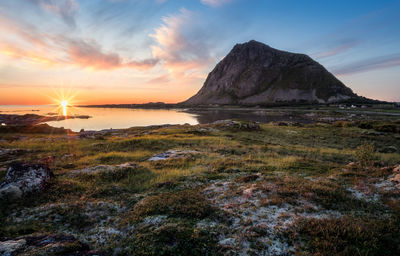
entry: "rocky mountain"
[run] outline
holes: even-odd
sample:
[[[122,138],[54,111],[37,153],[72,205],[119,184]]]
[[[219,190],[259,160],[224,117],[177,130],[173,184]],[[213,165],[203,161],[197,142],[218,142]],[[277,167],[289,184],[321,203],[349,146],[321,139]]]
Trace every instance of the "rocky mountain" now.
[[[189,105],[218,104],[223,105],[258,105],[276,103],[293,102],[316,103],[325,103],[336,102],[360,98],[320,64],[305,54],[292,53],[278,50],[261,43],[253,40],[243,44],[237,44],[225,58],[217,64],[213,71],[208,76],[203,86],[198,93],[187,100],[182,104]]]

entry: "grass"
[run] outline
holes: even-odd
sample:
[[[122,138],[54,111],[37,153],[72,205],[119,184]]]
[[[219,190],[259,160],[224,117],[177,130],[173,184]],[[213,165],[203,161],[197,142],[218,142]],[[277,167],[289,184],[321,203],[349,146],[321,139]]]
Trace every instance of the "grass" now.
[[[36,162],[51,155],[50,167],[56,175],[45,192],[29,196],[19,201],[0,204],[0,237],[15,237],[36,232],[55,232],[66,231],[78,234],[83,234],[97,225],[106,217],[111,217],[113,228],[122,227],[127,236],[116,239],[105,245],[91,244],[95,248],[122,255],[213,255],[221,253],[218,238],[222,231],[198,229],[197,223],[206,220],[221,222],[222,209],[217,207],[205,197],[203,189],[211,184],[232,180],[238,186],[229,192],[240,199],[244,188],[254,185],[258,192],[269,195],[261,202],[261,206],[271,206],[300,205],[305,200],[326,210],[339,212],[341,217],[333,219],[300,219],[293,224],[293,230],[285,235],[297,243],[299,255],[372,255],[395,255],[398,251],[399,237],[399,194],[394,191],[379,192],[380,202],[368,201],[354,197],[348,188],[363,184],[367,187],[389,177],[393,166],[400,163],[400,153],[381,153],[380,149],[392,146],[400,149],[400,135],[385,126],[374,130],[378,135],[363,127],[352,123],[314,124],[299,126],[279,126],[271,123],[261,125],[261,130],[253,131],[215,129],[211,126],[173,126],[161,128],[133,128],[92,138],[81,139],[75,134],[1,134],[0,147],[25,150],[21,155],[5,158],[3,168],[10,162],[17,160]],[[149,157],[170,149],[181,149],[194,150],[200,153],[179,159],[153,162],[146,161]],[[101,165],[118,165],[127,162],[136,163],[135,167],[117,169],[109,172],[71,174],[72,170]],[[31,213],[32,218],[18,223],[9,216],[14,213],[41,207],[47,210],[50,204],[64,205],[43,213],[42,217]],[[121,212],[102,212],[98,209],[88,209],[87,204],[103,202],[119,206]],[[160,215],[168,216],[162,223],[155,225],[145,224],[144,219]],[[0,181],[4,178],[6,171],[2,169],[0,173]],[[53,220],[58,215],[63,216],[57,223]],[[268,234],[267,230],[258,230],[259,234]],[[366,147],[373,142],[374,150]],[[304,208],[305,212],[318,210]],[[355,162],[354,166],[349,166],[349,162]]]
[[[290,236],[294,241],[302,241],[299,245],[304,251],[304,255],[398,255],[400,252],[400,224],[398,219],[387,219],[348,217],[333,219],[298,219]]]
[[[139,228],[129,240],[129,247],[130,248],[129,254],[136,255],[214,255],[219,255],[216,248],[217,238],[212,234],[193,228],[192,226],[185,223],[177,222],[179,223],[169,223],[156,228],[148,226]]]
[[[167,215],[171,217],[178,217],[187,218],[202,219],[211,216],[215,211],[215,210],[198,191],[188,190],[184,190],[174,193],[170,192],[148,197],[136,204],[129,216],[129,219],[134,220],[139,220],[151,215]]]

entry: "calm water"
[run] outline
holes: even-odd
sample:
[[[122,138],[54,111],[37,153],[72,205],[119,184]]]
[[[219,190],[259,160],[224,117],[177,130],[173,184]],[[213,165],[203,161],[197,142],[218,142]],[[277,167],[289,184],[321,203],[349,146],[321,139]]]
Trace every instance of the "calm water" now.
[[[82,119],[78,118],[74,119],[68,119],[60,121],[56,121],[46,122],[53,127],[62,127],[70,129],[74,131],[78,131],[82,129],[89,130],[94,130],[127,128],[137,126],[143,126],[167,124],[182,124],[186,123],[193,124],[198,124],[196,117],[196,115],[183,112],[179,110],[159,110],[137,109],[109,108],[86,108],[68,107],[67,110],[68,115],[72,116],[77,115],[88,115],[92,117],[88,119]],[[58,113],[63,113],[55,106],[0,106],[0,114],[33,114],[44,115]]]
[[[202,123],[210,123],[218,120],[231,119],[239,119],[252,121],[265,122],[288,120],[302,122],[307,121],[297,115],[288,111],[282,112],[278,110],[240,110],[236,109],[230,110],[217,110],[219,109],[196,111],[191,111],[179,109],[175,110],[156,109],[156,110],[145,109],[111,108],[91,108],[69,107],[65,110],[52,106],[8,106],[0,105],[0,114],[32,114],[45,115],[57,113],[61,115],[66,111],[69,116],[80,115],[87,115],[92,117],[88,119],[70,119],[59,121],[46,122],[53,127],[62,127],[70,129],[74,131],[80,131],[81,129],[90,130],[117,129],[138,126],[143,126],[169,124],[183,124],[188,123],[192,125]]]

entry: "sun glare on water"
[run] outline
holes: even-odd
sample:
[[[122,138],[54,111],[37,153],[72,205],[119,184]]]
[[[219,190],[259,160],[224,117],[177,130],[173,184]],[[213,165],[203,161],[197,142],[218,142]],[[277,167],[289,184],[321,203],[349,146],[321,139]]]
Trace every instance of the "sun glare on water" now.
[[[62,112],[63,116],[67,116],[67,110],[68,102],[66,100],[62,100],[61,102]]]
[[[70,89],[66,91],[63,89],[56,89],[58,90],[54,90],[54,92],[55,96],[50,96],[50,97],[55,104],[56,102],[57,112],[60,117],[62,116],[67,118],[68,114],[68,113],[75,104],[74,97],[75,97],[77,93],[76,91],[74,92]]]

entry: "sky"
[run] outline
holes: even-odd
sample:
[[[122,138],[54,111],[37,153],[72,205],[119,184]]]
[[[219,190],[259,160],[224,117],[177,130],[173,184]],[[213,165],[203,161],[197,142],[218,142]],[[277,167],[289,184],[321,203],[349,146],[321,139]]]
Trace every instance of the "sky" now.
[[[214,66],[238,43],[243,43],[254,39],[281,50],[307,54],[323,65],[356,93],[363,96],[388,101],[400,101],[400,1],[382,0],[180,0],[0,0],[0,105],[11,104],[37,105],[54,103],[55,99],[62,97],[73,97],[76,104],[104,104],[161,102],[172,103],[183,101],[197,92]]]

